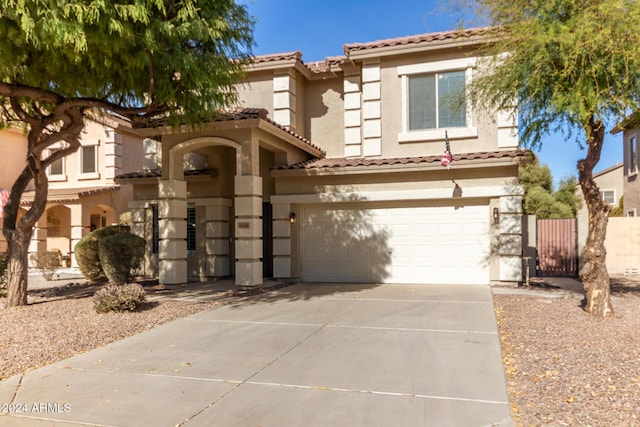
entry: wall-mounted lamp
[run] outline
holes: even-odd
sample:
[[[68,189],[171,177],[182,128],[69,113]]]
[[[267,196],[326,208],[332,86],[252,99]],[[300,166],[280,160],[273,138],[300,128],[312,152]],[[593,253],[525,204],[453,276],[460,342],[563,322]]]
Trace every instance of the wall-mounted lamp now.
[[[498,224],[500,221],[500,213],[499,208],[495,207],[494,209],[493,207],[493,220],[495,224]]]
[[[295,224],[296,220],[296,214],[292,212],[291,211],[289,218],[290,225],[291,224]]]

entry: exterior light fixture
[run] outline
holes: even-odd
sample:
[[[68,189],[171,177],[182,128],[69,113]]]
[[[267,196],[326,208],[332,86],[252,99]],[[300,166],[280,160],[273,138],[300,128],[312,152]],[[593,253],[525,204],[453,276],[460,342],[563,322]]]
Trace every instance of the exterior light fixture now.
[[[493,207],[493,219],[495,224],[498,224],[500,221],[500,213],[499,208],[495,207],[494,209]]]
[[[290,225],[291,224],[295,224],[296,222],[296,214],[292,212],[291,211],[289,218]]]

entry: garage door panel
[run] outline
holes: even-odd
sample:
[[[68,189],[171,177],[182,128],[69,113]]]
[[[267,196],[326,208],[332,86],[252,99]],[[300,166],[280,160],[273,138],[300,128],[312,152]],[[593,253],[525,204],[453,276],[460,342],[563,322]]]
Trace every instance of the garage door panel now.
[[[363,282],[488,284],[488,264],[486,260],[489,246],[489,209],[487,205],[462,207],[456,208],[452,206],[367,208],[365,204],[354,207],[310,207],[303,211],[304,218],[302,226],[302,263],[303,281],[340,281]]]

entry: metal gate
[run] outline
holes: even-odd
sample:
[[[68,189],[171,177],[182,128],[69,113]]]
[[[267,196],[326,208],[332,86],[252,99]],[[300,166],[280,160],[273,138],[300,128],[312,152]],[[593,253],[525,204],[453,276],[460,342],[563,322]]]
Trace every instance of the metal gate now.
[[[538,259],[537,274],[544,276],[565,276],[576,277],[578,263],[576,219],[537,219],[537,253]]]

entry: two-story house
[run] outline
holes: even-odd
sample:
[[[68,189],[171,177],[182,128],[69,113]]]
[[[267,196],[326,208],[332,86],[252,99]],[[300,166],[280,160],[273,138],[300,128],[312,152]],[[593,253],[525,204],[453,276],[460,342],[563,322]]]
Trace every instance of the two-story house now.
[[[81,146],[78,151],[52,164],[47,171],[49,186],[46,210],[35,227],[29,252],[48,251],[60,251],[62,255],[72,254],[75,244],[91,230],[118,222],[120,214],[128,211],[128,203],[132,198],[132,189],[115,183],[115,176],[139,169],[143,162],[143,138],[136,133],[128,122],[116,116],[101,116],[93,120],[87,120],[81,136]],[[3,157],[10,167],[2,169],[2,187],[9,189],[25,165],[27,140],[22,130],[7,129],[0,132],[0,146],[7,155]],[[26,210],[33,200],[35,193],[32,188],[23,194],[21,204]],[[50,148],[50,152],[62,148],[58,146]],[[2,246],[6,247],[6,242],[2,237]]]
[[[521,232],[522,190],[517,184],[518,163],[528,152],[518,149],[517,126],[513,113],[474,109],[464,92],[483,64],[477,48],[485,42],[485,29],[472,29],[345,45],[345,55],[305,64],[299,52],[260,56],[248,67],[246,83],[239,87],[239,106],[197,128],[139,130],[154,141],[146,144],[146,170],[117,177],[117,182],[133,184],[132,230],[150,241],[145,263],[146,274],[159,277],[161,283],[172,284],[214,277],[234,276],[237,285],[252,286],[262,283],[264,277],[312,282],[431,283],[483,284],[521,281]],[[443,160],[447,140],[453,157],[449,168]]]
[[[640,179],[638,176],[638,165],[640,160],[640,156],[638,148],[638,143],[640,139],[640,127],[629,126],[624,128],[623,135],[623,143],[624,147],[623,152],[624,166],[623,171],[624,179],[623,190],[624,194],[623,207],[625,216],[634,217],[640,215]],[[615,130],[619,131],[623,129],[620,127]]]

